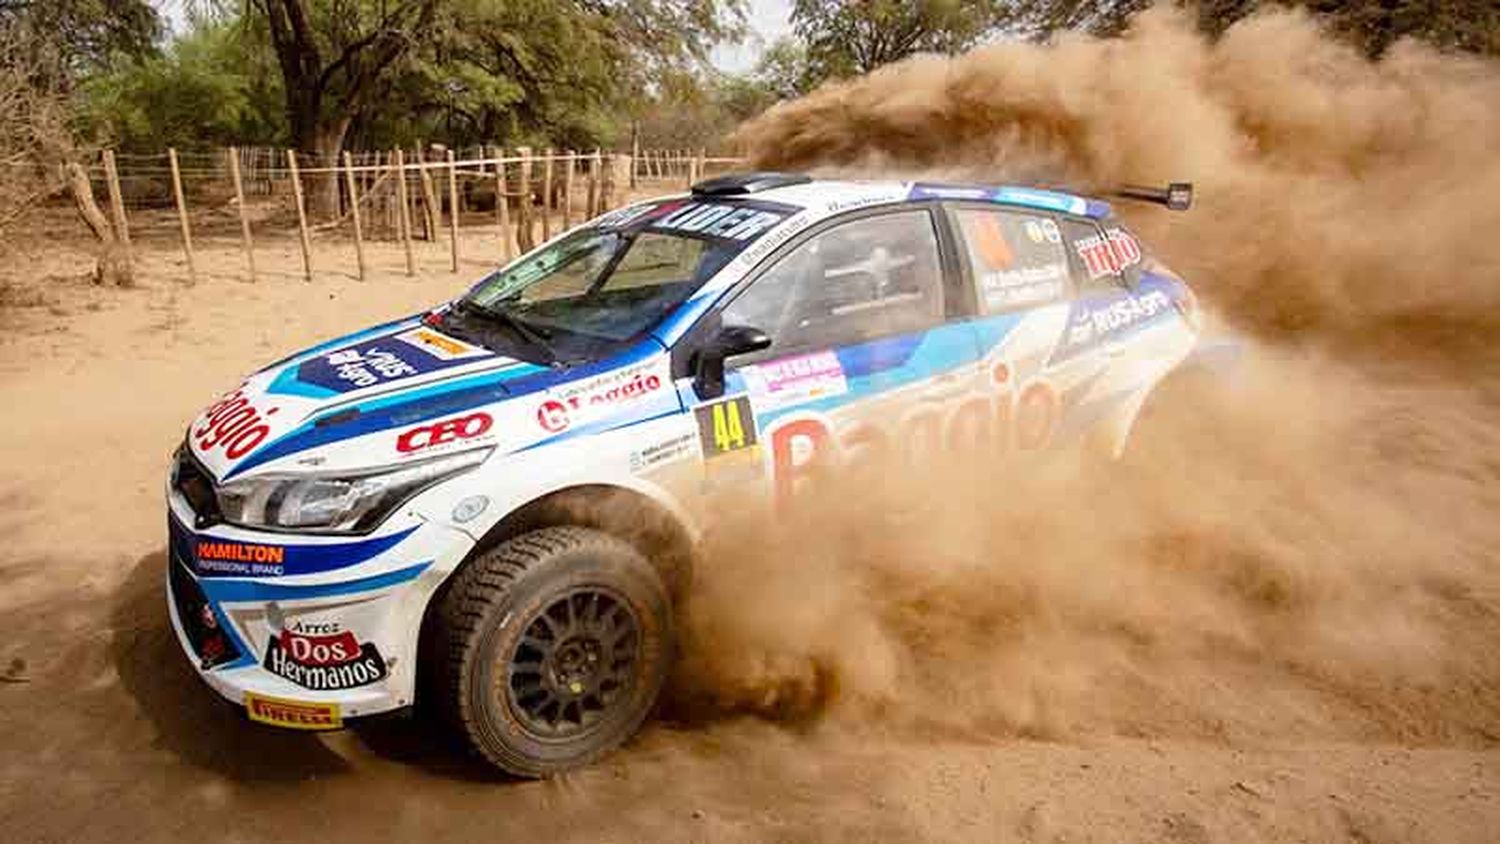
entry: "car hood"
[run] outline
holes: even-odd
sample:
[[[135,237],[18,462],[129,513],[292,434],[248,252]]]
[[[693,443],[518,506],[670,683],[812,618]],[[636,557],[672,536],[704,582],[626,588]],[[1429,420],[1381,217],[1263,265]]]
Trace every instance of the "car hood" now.
[[[457,449],[491,445],[507,452],[671,411],[678,407],[665,348],[651,338],[614,356],[574,367],[549,367],[513,358],[455,337],[415,317],[363,331],[308,349],[259,371],[204,410],[188,428],[187,443],[197,461],[220,482],[254,471],[346,471],[388,465]]]
[[[544,372],[548,368],[512,358],[454,337],[414,317],[351,334],[298,353],[252,375],[205,410],[191,423],[186,441],[199,462],[221,479],[317,444],[354,435],[378,422],[369,418],[383,407],[409,405],[421,398],[437,399],[465,386],[483,386],[492,400],[505,397],[504,383],[512,378]]]

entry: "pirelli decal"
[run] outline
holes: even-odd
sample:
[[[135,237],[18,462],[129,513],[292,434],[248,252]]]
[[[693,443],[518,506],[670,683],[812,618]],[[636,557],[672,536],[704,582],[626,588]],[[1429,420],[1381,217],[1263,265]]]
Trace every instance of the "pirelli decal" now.
[[[325,730],[341,728],[343,724],[339,705],[335,703],[316,703],[299,701],[247,692],[244,701],[248,717],[254,721],[284,728],[307,730]]]

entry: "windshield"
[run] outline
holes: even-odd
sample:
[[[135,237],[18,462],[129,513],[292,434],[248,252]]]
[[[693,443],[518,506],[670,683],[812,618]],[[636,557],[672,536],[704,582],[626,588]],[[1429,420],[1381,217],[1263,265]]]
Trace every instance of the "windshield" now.
[[[473,335],[477,324],[501,330],[508,341],[541,350],[550,363],[590,358],[643,335],[675,309],[757,237],[780,222],[793,209],[762,203],[709,203],[676,201],[622,209],[481,280],[458,304],[448,318]]]

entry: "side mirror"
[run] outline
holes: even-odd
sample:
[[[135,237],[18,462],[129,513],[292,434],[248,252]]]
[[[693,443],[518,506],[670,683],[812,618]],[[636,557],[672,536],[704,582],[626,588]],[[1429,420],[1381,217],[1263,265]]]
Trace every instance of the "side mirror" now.
[[[700,398],[711,399],[724,394],[725,360],[735,356],[760,351],[771,347],[772,339],[764,332],[751,326],[722,326],[696,354],[694,388]]]

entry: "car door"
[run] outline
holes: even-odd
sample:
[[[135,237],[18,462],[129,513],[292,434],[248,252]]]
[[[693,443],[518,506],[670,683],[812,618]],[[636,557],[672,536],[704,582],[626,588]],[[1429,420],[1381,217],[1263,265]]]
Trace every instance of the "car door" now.
[[[833,473],[875,463],[920,468],[922,452],[942,446],[943,407],[970,390],[977,352],[972,332],[962,324],[948,325],[954,277],[952,256],[943,248],[937,209],[927,204],[862,212],[832,221],[783,248],[768,267],[754,276],[708,321],[711,325],[756,327],[771,338],[769,349],[729,360],[723,397],[684,396],[698,420],[708,484],[759,482],[780,506],[788,506]]]
[[[1056,355],[1068,329],[1077,279],[1060,219],[1045,211],[986,203],[954,203],[947,208],[959,241],[963,272],[973,289],[977,314],[970,324],[980,350],[980,379],[994,406],[993,444],[1000,453],[1031,451],[1058,444],[1068,439],[1072,401],[1102,375],[1105,365],[1099,355],[1079,354],[1060,361]]]

